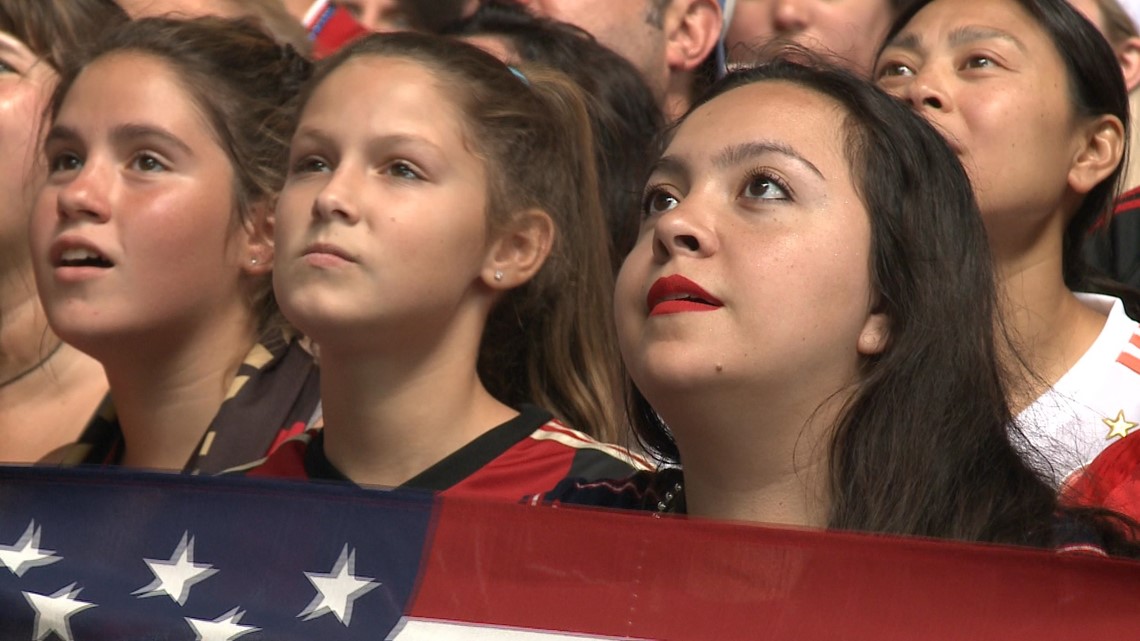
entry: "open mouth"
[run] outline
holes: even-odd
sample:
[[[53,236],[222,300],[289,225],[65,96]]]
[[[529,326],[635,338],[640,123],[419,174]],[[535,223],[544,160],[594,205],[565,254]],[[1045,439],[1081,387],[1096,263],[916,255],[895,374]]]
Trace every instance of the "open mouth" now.
[[[56,267],[84,267],[109,268],[114,265],[111,261],[94,250],[87,248],[71,248],[63,250],[60,254],[56,262]]]

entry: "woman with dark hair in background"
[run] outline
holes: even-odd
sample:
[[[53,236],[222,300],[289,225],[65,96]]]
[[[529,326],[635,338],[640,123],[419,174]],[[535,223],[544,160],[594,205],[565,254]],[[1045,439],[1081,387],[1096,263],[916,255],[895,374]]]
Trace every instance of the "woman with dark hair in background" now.
[[[0,177],[0,197],[6,210],[0,220],[0,462],[34,462],[66,443],[73,441],[93,414],[108,389],[100,364],[59,339],[50,329],[35,288],[27,230],[34,199],[47,173],[40,153],[41,117],[61,70],[73,61],[78,43],[89,42],[109,27],[127,20],[126,14],[111,0],[0,0],[0,138],[3,142]]]
[[[1108,219],[1122,173],[1129,128],[1129,106],[1121,71],[1110,46],[1095,28],[1064,0],[935,0],[921,3],[898,19],[877,62],[878,83],[932,123],[947,139],[971,177],[996,265],[1002,313],[1016,357],[1004,358],[1011,375],[1010,403],[1031,446],[1026,453],[1058,485],[1116,441],[1140,438],[1140,329],[1135,320],[1136,302],[1124,291],[1121,298],[1081,292],[1102,291],[1107,284],[1088,279],[1081,251],[1090,228]]]
[[[34,209],[31,237],[36,278],[53,331],[104,365],[114,405],[92,423],[76,445],[61,453],[61,460],[209,474],[262,457],[290,434],[302,431],[318,413],[318,381],[312,359],[279,319],[269,280],[274,258],[270,219],[284,171],[293,116],[292,102],[310,64],[251,24],[211,18],[192,20],[145,19],[123,25],[101,37],[87,60],[66,70],[51,103],[51,126],[44,145],[50,174]]]
[[[786,53],[770,63],[728,75],[672,132],[645,189],[642,234],[619,274],[614,302],[621,350],[633,383],[634,425],[648,449],[681,468],[639,476],[632,482],[564,483],[547,497],[559,501],[628,507],[724,519],[1038,546],[1068,544],[1070,521],[1088,524],[1098,543],[1114,551],[1128,550],[1115,524],[1074,513],[1057,524],[1057,495],[1018,454],[1007,429],[1011,420],[995,346],[995,290],[986,241],[967,177],[939,134],[899,103],[846,72],[796,61]]]
[[[508,64],[537,63],[565,73],[581,87],[590,99],[587,104],[593,130],[601,200],[607,217],[612,245],[615,272],[635,241],[639,224],[637,213],[641,185],[652,154],[652,142],[664,124],[664,118],[649,88],[633,65],[595,40],[591,35],[572,25],[533,16],[514,1],[493,0],[484,4],[469,18],[446,28],[443,33],[462,38],[491,52]]]

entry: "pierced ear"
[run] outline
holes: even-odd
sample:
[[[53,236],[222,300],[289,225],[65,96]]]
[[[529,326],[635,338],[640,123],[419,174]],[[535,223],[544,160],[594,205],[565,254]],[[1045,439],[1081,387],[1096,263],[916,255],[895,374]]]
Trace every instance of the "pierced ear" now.
[[[1131,93],[1140,83],[1140,37],[1131,37],[1116,47],[1117,60],[1120,64],[1127,90]]]
[[[668,67],[673,70],[688,71],[695,70],[712,52],[720,36],[724,23],[724,17],[719,3],[714,0],[684,0],[680,2],[674,2],[669,11],[676,12],[666,16],[664,27],[666,31],[666,47],[665,56]]]
[[[510,227],[495,238],[489,248],[481,276],[482,281],[493,290],[506,291],[526,283],[541,269],[552,249],[556,231],[553,221],[547,212],[537,209],[529,209],[516,216]]]
[[[274,227],[275,217],[273,205],[265,201],[259,201],[252,205],[249,218],[243,225],[245,233],[245,242],[240,255],[243,272],[252,276],[262,276],[268,274],[272,271],[274,260]]]
[[[1125,142],[1123,125],[1118,118],[1112,115],[1102,115],[1093,119],[1082,128],[1084,136],[1068,175],[1069,187],[1078,194],[1086,194],[1113,172],[1122,160]]]
[[[857,350],[860,355],[869,356],[880,354],[885,350],[890,338],[890,320],[884,312],[871,312],[857,340]]]

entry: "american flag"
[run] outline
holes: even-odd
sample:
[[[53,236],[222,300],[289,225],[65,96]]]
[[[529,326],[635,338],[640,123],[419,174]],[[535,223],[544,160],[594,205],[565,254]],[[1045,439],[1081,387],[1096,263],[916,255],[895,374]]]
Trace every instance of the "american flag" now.
[[[762,527],[646,515],[441,498],[424,494],[237,478],[210,478],[95,470],[0,468],[0,641],[94,641],[421,640],[710,639],[833,640],[852,639],[1134,639],[1140,622],[1140,563],[1009,548]]]

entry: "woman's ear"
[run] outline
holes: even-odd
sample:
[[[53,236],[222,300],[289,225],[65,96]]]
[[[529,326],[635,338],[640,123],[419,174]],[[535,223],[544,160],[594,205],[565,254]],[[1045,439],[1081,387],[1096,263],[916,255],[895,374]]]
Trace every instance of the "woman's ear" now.
[[[1087,194],[1112,173],[1122,161],[1125,143],[1124,128],[1120,120],[1115,116],[1105,114],[1092,119],[1081,128],[1081,139],[1068,176],[1068,184],[1073,191],[1079,194]]]
[[[890,320],[886,313],[871,311],[857,340],[857,352],[863,356],[871,356],[879,354],[885,350],[890,338]]]
[[[666,62],[671,70],[693,71],[711,54],[724,27],[724,17],[719,4],[714,0],[684,0],[668,3],[667,12],[662,27],[665,31],[666,39]]]
[[[482,281],[493,290],[505,291],[527,283],[541,269],[552,249],[556,232],[552,218],[543,210],[531,208],[514,217],[511,225],[494,239],[489,247],[481,274]]]
[[[261,200],[251,205],[249,219],[244,223],[245,241],[241,251],[242,268],[244,273],[253,276],[264,276],[272,271],[274,260],[274,209],[271,203]]]
[[[1120,44],[1114,47],[1122,70],[1126,87],[1130,94],[1140,83],[1140,37],[1130,37]]]

